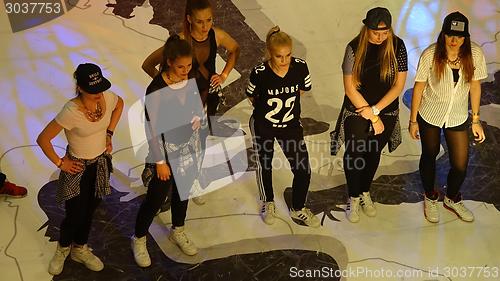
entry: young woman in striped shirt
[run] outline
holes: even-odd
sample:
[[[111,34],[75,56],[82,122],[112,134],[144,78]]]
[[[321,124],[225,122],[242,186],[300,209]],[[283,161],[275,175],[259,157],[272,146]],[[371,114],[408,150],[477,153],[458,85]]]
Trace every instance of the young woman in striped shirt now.
[[[436,165],[436,158],[440,150],[440,136],[443,129],[448,149],[449,159],[451,168],[448,173],[446,195],[444,199],[444,207],[455,213],[463,220],[469,222],[473,221],[474,217],[471,211],[464,206],[461,195],[459,191],[465,178],[468,161],[468,149],[469,143],[467,129],[469,125],[468,118],[468,100],[470,95],[472,114],[472,130],[476,141],[481,142],[485,141],[485,135],[480,122],[479,112],[481,91],[480,80],[487,77],[485,58],[479,46],[471,42],[468,30],[468,19],[462,14],[458,12],[453,12],[446,17],[436,43],[428,47],[421,55],[417,71],[413,93],[409,129],[410,134],[413,139],[420,139],[422,144],[422,152],[420,160],[420,174],[425,192],[424,201],[424,214],[427,220],[434,223],[439,221],[438,203],[439,194],[434,188]]]

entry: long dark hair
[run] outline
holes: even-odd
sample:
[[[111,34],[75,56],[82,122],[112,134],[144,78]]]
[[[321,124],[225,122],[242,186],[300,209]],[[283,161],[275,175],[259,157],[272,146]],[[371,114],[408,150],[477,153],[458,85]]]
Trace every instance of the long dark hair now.
[[[160,65],[160,73],[164,72],[168,70],[168,61],[172,62],[179,57],[192,56],[192,50],[190,44],[185,40],[180,38],[179,34],[172,34],[167,40],[164,45],[163,52],[163,56],[162,61]]]
[[[186,5],[183,22],[183,31],[184,37],[191,45],[191,25],[188,20],[188,15],[192,17],[194,12],[194,11],[201,10],[208,8],[212,9],[212,7],[211,3],[207,0],[187,0]]]
[[[446,47],[445,34],[442,32],[440,32],[437,41],[435,49],[434,58],[434,74],[440,81],[444,74],[445,67],[448,62]],[[459,50],[459,54],[458,54],[461,63],[461,67],[465,77],[464,77],[466,82],[470,82],[472,79],[474,70],[472,54],[471,47],[471,42],[470,37],[466,36],[462,45]]]

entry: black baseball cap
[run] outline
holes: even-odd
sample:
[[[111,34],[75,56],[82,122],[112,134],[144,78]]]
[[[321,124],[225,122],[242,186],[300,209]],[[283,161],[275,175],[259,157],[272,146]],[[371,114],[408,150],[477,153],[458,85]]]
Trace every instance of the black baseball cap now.
[[[445,34],[451,36],[457,36],[466,37],[470,36],[468,29],[469,29],[469,24],[468,20],[466,16],[457,11],[450,14],[446,16],[443,22],[442,31]]]
[[[361,21],[370,29],[375,30],[386,30],[390,28],[391,26],[392,18],[390,13],[389,10],[383,7],[377,7],[368,11],[366,15],[366,18]],[[386,27],[380,28],[378,26],[381,22],[385,23]]]
[[[74,77],[78,86],[86,92],[90,94],[97,94],[107,90],[111,87],[110,81],[103,77],[102,72],[100,67],[94,64],[90,63],[79,64],[74,74]]]

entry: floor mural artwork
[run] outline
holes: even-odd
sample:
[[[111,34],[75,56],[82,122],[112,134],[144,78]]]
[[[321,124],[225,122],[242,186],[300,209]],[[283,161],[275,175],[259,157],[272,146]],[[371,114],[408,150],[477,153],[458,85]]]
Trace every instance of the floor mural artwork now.
[[[136,266],[130,247],[137,211],[147,191],[140,180],[145,161],[139,155],[134,134],[143,96],[150,79],[141,69],[142,60],[161,45],[170,34],[180,31],[185,1],[169,0],[53,0],[27,7],[22,1],[4,0],[5,13],[1,13],[0,100],[0,129],[5,133],[0,142],[0,169],[11,181],[28,188],[28,196],[21,199],[0,197],[0,256],[1,280],[15,281],[112,280],[373,280],[500,280],[500,148],[500,56],[499,29],[500,17],[497,0],[466,1],[458,0],[355,1],[245,0],[213,0],[215,24],[231,34],[241,47],[239,60],[223,86],[226,104],[219,107],[213,135],[209,137],[203,169],[207,184],[206,205],[189,204],[186,225],[189,235],[199,248],[197,256],[185,256],[168,238],[171,221],[169,201],[155,218],[147,236],[147,246],[153,262],[149,268]],[[435,225],[426,221],[423,214],[423,193],[418,167],[421,143],[412,140],[407,133],[410,102],[417,64],[421,52],[437,38],[443,16],[458,9],[470,19],[471,38],[484,50],[489,77],[482,81],[481,118],[487,139],[479,145],[470,137],[469,165],[462,192],[465,203],[475,215],[474,223],[465,223],[440,205],[441,221]],[[88,61],[98,63],[112,83],[112,90],[124,99],[125,109],[114,136],[112,194],[104,199],[95,214],[89,244],[105,265],[102,272],[93,272],[68,258],[61,275],[53,276],[46,271],[57,244],[64,208],[54,202],[58,171],[45,157],[35,141],[38,134],[74,93],[72,74],[76,65]],[[336,156],[330,156],[330,133],[334,128],[344,95],[341,66],[345,46],[358,32],[367,9],[382,5],[391,11],[396,34],[404,40],[408,51],[409,72],[400,103],[403,144],[391,154],[385,148],[371,191],[378,213],[373,219],[362,214],[360,223],[352,224],[346,218],[347,189],[342,166],[342,151]],[[302,123],[311,161],[312,179],[306,204],[321,221],[321,228],[313,229],[300,225],[290,218],[292,175],[283,153],[277,149],[275,155],[282,168],[272,171],[278,219],[273,225],[267,225],[260,219],[255,160],[248,123],[252,108],[246,100],[245,91],[252,67],[262,60],[266,33],[275,24],[294,39],[294,56],[306,59],[313,79],[313,90],[302,97]],[[443,137],[436,172],[438,189],[445,194],[448,169],[448,149]],[[67,142],[62,134],[53,141],[59,154],[63,153]],[[228,55],[219,49],[217,67],[222,67]]]

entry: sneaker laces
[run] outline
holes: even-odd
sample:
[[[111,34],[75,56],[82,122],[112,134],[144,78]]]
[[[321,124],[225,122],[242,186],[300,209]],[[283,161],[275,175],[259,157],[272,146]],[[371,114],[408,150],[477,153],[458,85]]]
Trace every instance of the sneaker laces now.
[[[135,238],[134,241],[135,242],[137,247],[135,247],[136,253],[136,255],[141,256],[146,256],[147,251],[146,250],[146,239],[143,239]]]
[[[369,193],[367,194],[362,194],[361,198],[361,202],[363,205],[367,205],[369,206],[373,205],[373,202],[372,202],[370,194]]]
[[[273,202],[265,202],[262,206],[261,212],[266,214],[270,213],[274,214],[275,212],[275,206]]]
[[[184,231],[181,231],[177,230],[179,231],[174,231],[174,236],[176,241],[180,244],[190,244],[190,241]]]
[[[429,207],[430,211],[435,212],[437,211],[438,207],[437,200],[428,200],[430,201],[429,203]]]
[[[464,206],[463,201],[458,201],[460,202],[453,203],[453,204],[455,208],[458,213],[466,213],[470,211]]]
[[[55,254],[57,258],[64,258],[62,259],[66,258],[69,253],[70,249],[70,247],[64,247],[66,248],[60,247],[58,247]]]
[[[349,200],[347,206],[346,210],[347,208],[347,210],[352,211],[350,210],[357,212],[359,211],[359,202],[358,200],[358,204],[354,204],[356,205],[354,210],[352,210],[352,204],[353,201],[357,201],[355,200]]]
[[[310,220],[313,216],[314,218],[314,215],[311,210],[307,208],[304,208],[300,211],[304,214],[305,213],[306,218],[307,216],[306,220]]]
[[[85,245],[81,247],[74,247],[77,252],[79,252],[78,254],[82,257],[84,261],[88,261],[90,259],[94,259],[95,257],[92,252],[93,249],[88,247],[89,246]]]
[[[272,203],[268,203],[270,204],[266,204],[266,210],[269,214],[270,213],[274,214],[275,212],[275,205]]]

